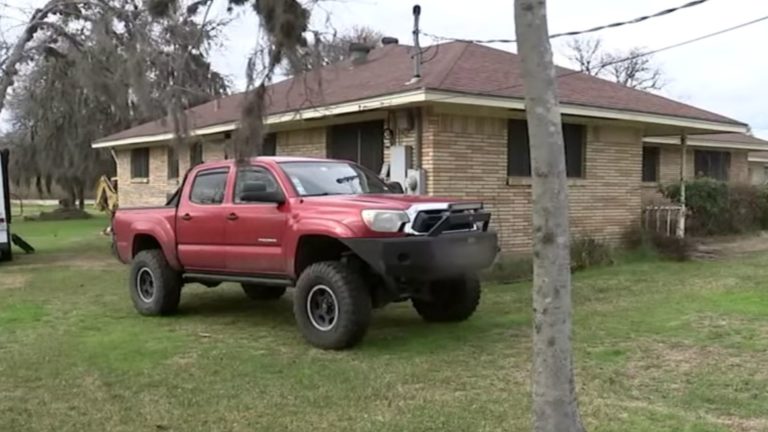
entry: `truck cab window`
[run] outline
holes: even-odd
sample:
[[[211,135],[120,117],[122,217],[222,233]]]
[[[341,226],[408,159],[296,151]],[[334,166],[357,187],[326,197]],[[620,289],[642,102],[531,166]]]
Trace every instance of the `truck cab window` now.
[[[217,169],[215,170],[201,171],[196,175],[190,195],[190,201],[197,204],[212,205],[221,204],[224,198],[228,173],[228,169]]]
[[[234,195],[234,203],[242,203],[244,202],[241,197],[245,184],[250,183],[263,183],[265,186],[265,192],[274,192],[278,190],[279,186],[274,178],[266,169],[259,167],[246,167],[238,170],[235,186]]]

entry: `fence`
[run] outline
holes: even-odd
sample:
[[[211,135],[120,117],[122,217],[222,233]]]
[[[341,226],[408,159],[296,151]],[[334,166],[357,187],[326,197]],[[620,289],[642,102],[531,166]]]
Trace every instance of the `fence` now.
[[[645,231],[651,231],[669,236],[675,235],[680,213],[683,207],[672,205],[663,205],[661,206],[646,206],[642,212],[642,226]]]

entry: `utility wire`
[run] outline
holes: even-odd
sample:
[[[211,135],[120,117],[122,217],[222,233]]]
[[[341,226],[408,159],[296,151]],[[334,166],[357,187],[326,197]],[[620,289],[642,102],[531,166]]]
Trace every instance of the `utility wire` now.
[[[663,10],[656,13],[635,18],[630,20],[611,23],[612,24],[603,25],[583,30],[566,32],[553,34],[548,37],[551,39],[569,36],[575,36],[600,31],[606,29],[619,27],[639,23],[650,19],[667,15],[683,9],[690,8],[704,3],[710,0],[694,0],[680,6]],[[491,43],[516,43],[516,39],[466,39],[445,37],[424,32],[422,34],[437,40],[490,44]]]
[[[717,36],[768,20],[768,15],[740,24],[711,33],[707,34],[691,39],[648,51],[637,54],[601,64],[598,68],[602,68],[621,63],[652,55],[683,46],[707,39]],[[509,90],[524,86],[522,81],[516,84],[497,88],[485,91],[486,94],[504,90]],[[566,77],[585,73],[582,71],[572,71],[556,75],[556,80]],[[458,98],[464,95],[452,95],[446,97],[431,99],[434,102]]]

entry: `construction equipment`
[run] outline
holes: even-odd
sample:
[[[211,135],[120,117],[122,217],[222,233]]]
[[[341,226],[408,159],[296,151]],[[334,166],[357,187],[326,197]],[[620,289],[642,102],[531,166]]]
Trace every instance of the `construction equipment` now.
[[[108,213],[111,221],[118,207],[118,189],[117,178],[110,179],[106,175],[102,175],[97,183],[95,199],[95,207],[100,211]],[[105,235],[111,235],[111,224],[101,232]]]
[[[106,175],[102,175],[97,184],[95,198],[95,207],[100,211],[108,213],[112,218],[118,206],[117,177],[110,179]]]

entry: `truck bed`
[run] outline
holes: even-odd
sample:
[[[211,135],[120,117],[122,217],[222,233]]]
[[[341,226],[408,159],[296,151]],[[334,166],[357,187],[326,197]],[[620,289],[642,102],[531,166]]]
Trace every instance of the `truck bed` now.
[[[145,233],[155,232],[159,229],[170,236],[165,239],[158,239],[163,249],[169,248],[175,251],[175,240],[174,236],[175,230],[176,206],[162,206],[160,207],[147,207],[121,208],[117,210],[112,222],[113,235],[119,259],[124,262],[130,261],[132,254],[132,248],[135,236]],[[171,242],[168,244],[162,244],[165,240]]]

